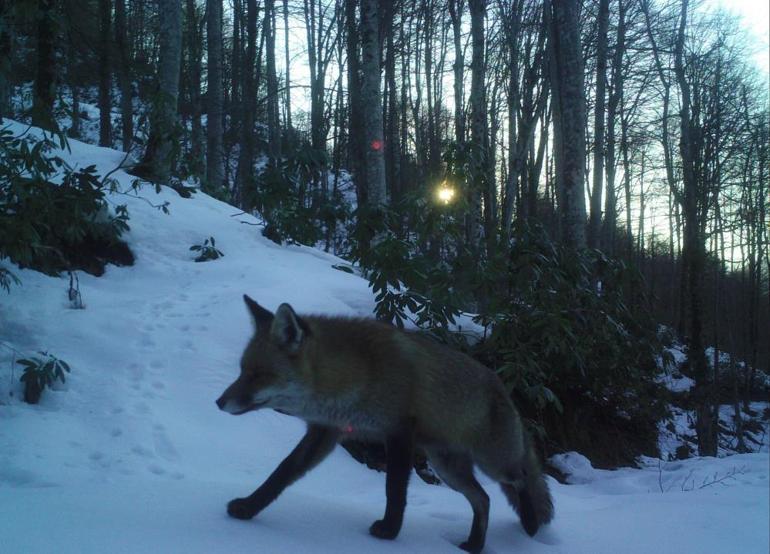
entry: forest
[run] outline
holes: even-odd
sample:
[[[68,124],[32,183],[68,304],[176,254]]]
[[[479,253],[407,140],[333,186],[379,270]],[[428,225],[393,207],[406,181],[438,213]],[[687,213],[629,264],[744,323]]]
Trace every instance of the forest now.
[[[767,214],[770,201],[770,110],[767,67],[759,67],[752,56],[759,46],[736,16],[703,2],[684,0],[99,0],[0,0],[0,117],[47,129],[49,139],[27,143],[0,130],[0,260],[54,274],[99,271],[82,251],[112,245],[131,224],[131,213],[118,209],[104,228],[94,217],[110,177],[86,169],[68,173],[69,192],[52,192],[47,177],[60,165],[46,153],[51,144],[76,139],[125,152],[121,167],[141,181],[173,188],[182,198],[202,192],[258,217],[262,234],[277,243],[315,246],[346,260],[338,269],[364,275],[376,297],[375,317],[400,326],[418,327],[480,359],[502,377],[546,453],[578,449],[603,468],[632,463],[640,454],[657,455],[658,427],[671,395],[660,382],[661,372],[688,376],[695,385],[676,400],[693,414],[695,440],[677,455],[715,456],[726,435],[736,451],[750,451],[741,426],[752,401],[766,399],[770,361],[770,257]],[[12,297],[18,280],[12,268],[0,266],[0,282]],[[728,432],[719,422],[719,405],[731,405],[735,428]],[[133,256],[119,249],[112,255],[129,264]],[[458,324],[463,313],[475,316],[473,326]],[[685,354],[680,360],[670,356],[674,344]]]

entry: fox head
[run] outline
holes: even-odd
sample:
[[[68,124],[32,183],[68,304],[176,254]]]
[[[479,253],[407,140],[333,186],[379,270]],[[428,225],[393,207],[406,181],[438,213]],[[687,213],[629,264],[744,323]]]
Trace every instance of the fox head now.
[[[240,362],[240,375],[224,392],[216,402],[220,409],[234,415],[238,415],[265,407],[279,409],[284,406],[293,406],[303,394],[302,387],[298,379],[299,366],[298,359],[303,342],[308,334],[307,326],[300,319],[289,304],[281,304],[274,315],[245,294],[244,300],[252,316],[255,332],[245,349]]]

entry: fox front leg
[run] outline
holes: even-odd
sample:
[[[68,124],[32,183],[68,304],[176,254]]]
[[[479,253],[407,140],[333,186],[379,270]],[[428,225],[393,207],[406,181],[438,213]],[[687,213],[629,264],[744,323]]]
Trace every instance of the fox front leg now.
[[[414,433],[411,429],[391,436],[386,439],[386,508],[384,518],[374,522],[370,528],[370,534],[378,538],[392,540],[397,536],[402,525],[406,501],[408,483],[413,463],[414,439]]]
[[[335,448],[339,431],[331,428],[315,425],[309,425],[306,433],[299,443],[262,485],[249,496],[232,500],[227,504],[227,511],[230,516],[239,519],[251,519],[271,503],[282,493],[284,489],[297,480],[323,460]]]

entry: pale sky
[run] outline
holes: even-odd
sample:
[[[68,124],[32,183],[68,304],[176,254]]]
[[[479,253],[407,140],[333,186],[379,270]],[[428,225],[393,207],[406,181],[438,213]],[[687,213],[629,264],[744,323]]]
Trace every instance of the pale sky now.
[[[720,7],[741,17],[743,26],[752,34],[752,49],[754,53],[753,57],[758,67],[764,70],[765,74],[770,76],[770,0],[707,0],[707,4],[711,4],[715,7]]]

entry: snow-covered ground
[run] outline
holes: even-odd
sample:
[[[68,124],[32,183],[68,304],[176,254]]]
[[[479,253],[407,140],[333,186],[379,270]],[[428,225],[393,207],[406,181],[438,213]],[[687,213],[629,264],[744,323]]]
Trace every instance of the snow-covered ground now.
[[[234,520],[225,515],[225,502],[256,487],[292,448],[303,432],[302,422],[270,411],[234,417],[219,411],[213,402],[237,373],[239,356],[252,328],[241,297],[246,292],[270,309],[287,300],[299,311],[363,315],[371,313],[374,301],[364,279],[331,268],[341,260],[307,247],[280,247],[261,236],[249,215],[200,193],[185,201],[166,188],[157,196],[149,187],[141,193],[155,204],[168,200],[171,215],[164,215],[139,197],[112,195],[114,204],[128,203],[131,231],[126,238],[137,258],[134,267],[109,267],[103,278],[79,275],[85,310],[69,309],[66,281],[9,266],[24,284],[0,295],[0,496],[0,553],[211,553],[215,552],[452,553],[467,534],[472,516],[464,498],[445,487],[428,485],[413,477],[404,527],[396,542],[384,542],[368,536],[367,528],[384,510],[384,476],[354,462],[341,448],[251,522]],[[486,552],[577,553],[768,553],[768,453],[765,447],[760,453],[676,462],[645,460],[642,469],[596,470],[576,453],[555,460],[575,485],[561,485],[550,478],[556,509],[555,521],[532,538],[526,535],[498,489],[485,480],[492,504]],[[46,349],[71,365],[66,384],[45,392],[39,405],[24,405],[13,359],[19,356],[9,346],[25,356]],[[113,169],[123,154],[72,141],[72,152],[64,155],[74,166],[95,163],[101,174]],[[213,235],[224,258],[196,264],[189,247]],[[127,191],[132,178],[120,171],[113,175]]]

